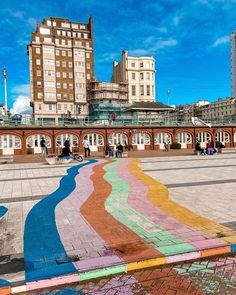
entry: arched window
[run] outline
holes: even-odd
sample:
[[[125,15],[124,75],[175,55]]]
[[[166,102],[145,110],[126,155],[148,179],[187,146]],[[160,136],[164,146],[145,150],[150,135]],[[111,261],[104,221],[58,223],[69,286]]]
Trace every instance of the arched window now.
[[[98,151],[98,147],[100,146],[104,146],[104,139],[102,135],[95,133],[90,133],[92,134],[88,134],[83,137],[86,138],[87,138],[89,142],[89,146],[91,151]]]
[[[177,142],[183,144],[181,143],[186,144],[191,144],[192,142],[192,137],[190,133],[184,132],[179,132],[176,137],[176,140]]]
[[[196,139],[199,141],[203,144],[207,143],[210,139],[211,141],[211,137],[210,133],[206,132],[200,132],[198,133],[197,134]]]
[[[132,144],[135,145],[150,145],[150,136],[148,134],[144,133],[136,133],[132,135]]]
[[[111,146],[115,146],[119,143],[121,143],[124,147],[126,143],[127,145],[128,143],[128,138],[126,134],[120,133],[113,133],[109,135],[108,140],[108,141]]]
[[[215,140],[220,142],[224,144],[225,143],[229,143],[230,141],[230,137],[229,133],[221,131],[217,132],[215,136]]]
[[[164,142],[168,144],[171,144],[172,140],[171,139],[171,135],[168,133],[160,132],[162,133],[156,133],[154,136],[154,144],[164,144]]]
[[[4,155],[13,155],[14,153],[14,149],[21,149],[22,145],[22,143],[20,137],[18,136],[8,134],[6,135],[1,135],[0,138],[0,149],[2,149],[3,156]]]
[[[56,147],[64,147],[64,144],[66,140],[69,140],[70,146],[73,147],[77,147],[78,145],[78,137],[76,135],[72,134],[61,134],[56,137]]]
[[[35,135],[30,135],[26,140],[26,144],[27,148],[36,148],[40,147],[40,142],[43,136],[43,138],[44,138],[46,142],[46,146],[49,148],[51,148],[51,140],[49,136],[44,134],[33,134]]]

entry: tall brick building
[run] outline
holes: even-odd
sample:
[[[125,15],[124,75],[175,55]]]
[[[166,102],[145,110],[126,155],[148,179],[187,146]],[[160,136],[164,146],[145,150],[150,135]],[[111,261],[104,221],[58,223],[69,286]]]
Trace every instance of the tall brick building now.
[[[88,107],[86,90],[87,84],[94,75],[94,50],[92,17],[90,17],[88,24],[73,22],[68,19],[51,17],[43,20],[42,24],[38,24],[35,32],[32,33],[32,39],[28,46],[28,53],[30,65],[30,81],[31,103],[33,107],[33,112],[36,120],[55,123],[69,117],[74,118],[84,117],[88,115]]]

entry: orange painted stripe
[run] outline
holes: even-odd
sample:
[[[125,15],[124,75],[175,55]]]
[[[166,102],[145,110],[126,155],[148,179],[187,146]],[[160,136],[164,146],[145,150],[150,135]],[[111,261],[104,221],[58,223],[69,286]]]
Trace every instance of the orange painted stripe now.
[[[208,249],[200,251],[200,257],[207,257],[217,255],[230,253],[231,251],[231,250],[230,246],[225,246],[223,247],[211,249]]]
[[[5,287],[0,288],[0,295],[7,295],[11,294],[11,287],[9,286]]]
[[[91,177],[94,187],[94,191],[81,208],[81,213],[85,218],[101,237],[104,240],[115,250],[116,254],[126,262],[131,262],[160,257],[164,255],[150,245],[128,228],[115,219],[112,215],[107,212],[104,205],[112,190],[112,187],[103,177],[106,173],[103,168],[106,164],[114,162],[114,160],[109,160],[108,162],[96,165],[93,169],[94,173]]]

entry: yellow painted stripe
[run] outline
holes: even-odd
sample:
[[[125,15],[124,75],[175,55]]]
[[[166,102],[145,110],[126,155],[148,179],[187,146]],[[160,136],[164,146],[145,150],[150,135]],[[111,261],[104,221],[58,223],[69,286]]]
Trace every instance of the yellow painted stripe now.
[[[128,263],[127,266],[127,271],[131,271],[141,269],[155,266],[162,265],[167,263],[167,259],[166,257],[162,257],[162,258],[149,259],[147,260],[136,262]]]
[[[148,198],[153,204],[168,214],[184,224],[202,231],[206,233],[213,238],[217,238],[217,233],[221,232],[222,234],[226,233],[228,237],[220,238],[220,240],[230,242],[230,236],[233,236],[235,239],[236,232],[224,226],[218,224],[204,217],[198,215],[186,208],[173,201],[169,197],[168,188],[164,185],[143,172],[138,166],[141,161],[137,159],[133,159],[131,163],[127,166],[133,175],[144,183],[149,189]],[[235,242],[234,238],[232,241]]]

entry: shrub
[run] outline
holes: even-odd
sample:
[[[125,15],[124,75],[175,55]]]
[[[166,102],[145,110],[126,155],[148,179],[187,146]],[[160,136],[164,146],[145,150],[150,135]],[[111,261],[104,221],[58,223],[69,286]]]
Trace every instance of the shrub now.
[[[181,149],[181,144],[176,142],[173,142],[171,145],[171,149]]]

